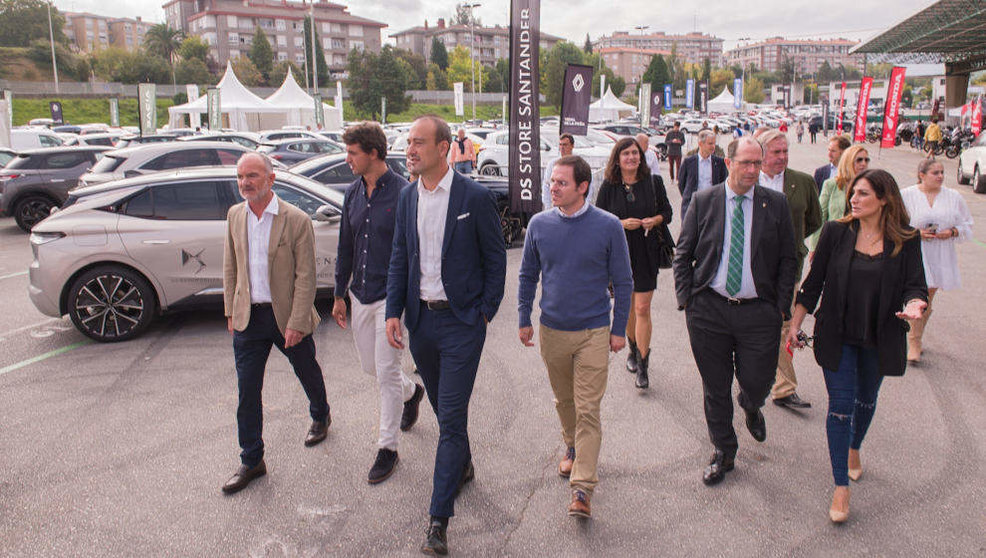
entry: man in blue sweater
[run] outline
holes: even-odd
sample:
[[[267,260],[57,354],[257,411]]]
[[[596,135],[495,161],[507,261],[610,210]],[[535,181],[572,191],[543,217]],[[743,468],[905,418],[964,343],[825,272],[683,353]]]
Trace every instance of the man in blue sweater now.
[[[568,509],[569,516],[590,518],[590,498],[598,481],[597,464],[601,441],[600,404],[607,384],[609,351],[618,352],[625,346],[625,330],[631,304],[632,276],[625,235],[618,218],[585,202],[592,174],[589,165],[579,156],[566,156],[555,162],[550,187],[553,209],[539,213],[532,218],[528,226],[519,278],[519,339],[527,347],[533,346],[532,308],[540,275],[542,286],[539,338],[541,354],[547,369],[567,451],[558,468],[560,476],[571,478],[572,499]],[[614,291],[613,319],[610,323],[611,306],[608,288],[611,283]]]

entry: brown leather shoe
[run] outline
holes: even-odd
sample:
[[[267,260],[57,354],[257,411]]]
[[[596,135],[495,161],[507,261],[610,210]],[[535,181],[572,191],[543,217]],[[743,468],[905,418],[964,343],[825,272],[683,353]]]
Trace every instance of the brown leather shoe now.
[[[575,447],[569,447],[566,452],[565,457],[560,462],[558,466],[558,471],[559,475],[566,478],[570,477],[574,465],[575,453]]]
[[[267,472],[265,463],[262,459],[259,464],[251,468],[245,465],[241,465],[231,478],[230,477],[222,487],[222,491],[227,494],[233,494],[245,488],[255,479],[264,476]]]
[[[325,421],[313,421],[304,442],[305,447],[311,447],[318,444],[326,439],[328,426],[331,422],[330,416],[327,416]]]
[[[568,508],[568,515],[571,516],[583,518],[591,518],[590,503],[590,497],[584,492],[580,490],[575,490],[572,494],[572,500]]]

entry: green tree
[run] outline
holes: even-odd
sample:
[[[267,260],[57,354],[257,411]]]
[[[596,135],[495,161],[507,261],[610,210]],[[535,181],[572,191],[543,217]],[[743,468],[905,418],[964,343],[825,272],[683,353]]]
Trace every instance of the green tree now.
[[[483,74],[484,67],[477,61],[471,60],[469,50],[461,45],[455,47],[450,54],[447,75],[449,83],[463,82],[465,92],[472,92],[472,69],[475,65],[475,79],[477,84],[482,84]]]
[[[23,47],[38,39],[49,40],[48,10],[48,3],[42,0],[0,0],[0,46]],[[51,6],[51,21],[55,42],[67,45],[69,41],[62,31],[65,25],[65,18],[57,9]]]
[[[627,86],[626,81],[622,77],[613,75],[613,76],[607,78],[607,87],[611,89],[614,95],[618,97],[622,96],[625,91]]]
[[[729,87],[732,92],[732,83],[736,76],[731,69],[726,69],[716,68],[711,71],[711,76],[709,82],[709,90],[710,99],[718,95],[725,87]]]
[[[90,65],[86,59],[72,53],[64,44],[56,43],[55,48],[55,57],[61,79],[66,77],[80,81],[85,81],[89,80]],[[48,76],[52,75],[50,71],[52,67],[51,46],[48,39],[36,39],[29,44],[28,57],[40,67],[49,69]]]
[[[761,79],[754,77],[747,77],[747,78],[744,84],[744,100],[749,103],[757,104],[762,103],[765,98],[764,89],[764,83]]]
[[[561,103],[564,84],[564,73],[568,64],[582,64],[585,60],[583,51],[571,42],[563,41],[556,44],[548,53],[544,79],[541,84],[541,92],[546,98],[546,104],[560,107]]]
[[[446,71],[449,64],[449,56],[445,44],[436,37],[432,39],[430,57],[430,61],[438,65],[441,70]]]
[[[641,83],[650,83],[652,87],[652,92],[663,92],[663,88],[665,84],[671,83],[671,81],[667,66],[662,55],[657,54],[652,56],[647,69],[641,77]]]
[[[583,47],[583,51],[587,54],[592,54],[593,50],[593,46],[588,33],[587,32],[585,41]]]
[[[263,78],[264,82],[269,83],[274,64],[274,54],[270,43],[262,29],[257,25],[251,47],[248,54],[249,58],[260,72]]]
[[[509,61],[506,59],[499,59],[493,68],[487,68],[486,80],[484,82],[483,91],[490,92],[507,92],[509,87]]]
[[[278,86],[283,83],[289,71],[291,72],[296,82],[303,84],[305,80],[304,71],[292,61],[287,60],[278,63],[274,66],[271,72],[269,82],[271,85]]]
[[[175,70],[176,82],[186,84],[212,84],[213,78],[203,60],[193,57],[194,58],[184,59],[178,63]]]
[[[412,73],[410,81],[408,83],[408,88],[414,90],[424,89],[426,83],[428,71],[428,64],[423,56],[404,49],[395,49],[393,53],[409,67]]]
[[[313,65],[311,58],[312,54],[312,45],[311,41],[312,37],[311,24],[310,18],[307,15],[304,20],[305,56],[305,65],[304,69],[309,76],[312,74],[311,69]],[[327,64],[324,56],[324,52],[322,48],[315,48],[316,54],[315,66],[317,74],[319,87],[323,87],[328,84],[329,73]],[[315,35],[315,45],[320,45],[319,35],[316,28]]]
[[[428,65],[428,71],[426,79],[426,89],[430,91],[443,90],[449,90],[450,88],[446,72],[434,62]]]
[[[247,57],[240,56],[231,60],[232,67],[235,74],[238,79],[243,85],[250,86],[256,86],[261,85],[263,81],[263,77],[256,65]]]
[[[816,81],[823,83],[831,82],[836,80],[840,77],[838,71],[834,70],[826,59],[818,68],[816,72]]]
[[[176,84],[175,67],[176,57],[184,37],[184,33],[180,30],[171,28],[166,22],[152,26],[145,34],[144,41],[144,47],[149,56],[162,56],[171,67],[172,83]]]
[[[367,50],[354,49],[350,52],[347,69],[349,74],[347,85],[353,105],[359,115],[376,120],[380,114],[381,97],[385,97],[387,101],[388,113],[395,114],[407,110],[411,103],[411,97],[406,95],[408,74],[401,67],[401,61],[396,55],[392,46],[388,45],[383,47],[379,55]]]
[[[711,66],[711,62],[709,58],[705,58],[703,62],[701,81],[708,83],[710,82],[712,70]]]
[[[209,55],[209,45],[202,38],[193,35],[185,38],[182,42],[178,50],[179,57],[185,61],[195,59],[202,61],[205,65]]]

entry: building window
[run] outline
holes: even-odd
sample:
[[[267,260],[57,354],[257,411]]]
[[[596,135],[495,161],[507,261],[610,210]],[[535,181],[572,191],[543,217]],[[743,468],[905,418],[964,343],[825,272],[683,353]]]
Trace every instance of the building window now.
[[[275,22],[276,29],[279,31],[283,31],[286,30],[286,22],[287,21],[278,19]]]
[[[331,26],[331,32],[334,33],[342,33],[342,25],[338,23],[332,23]]]
[[[331,48],[335,50],[345,50],[345,43],[343,39],[332,38],[331,41]]]
[[[363,41],[351,40],[350,43],[350,50],[354,49],[363,50],[364,48],[364,43]]]
[[[349,36],[356,37],[363,37],[363,30],[362,26],[350,24],[348,27]]]
[[[321,29],[322,33],[326,33],[326,34],[331,32],[331,24],[327,22],[323,22],[321,25]]]
[[[298,48],[302,47],[304,43],[304,38],[299,36],[295,36],[297,37],[294,37],[294,46]]]
[[[237,16],[233,15],[227,15],[227,26],[230,28],[234,28],[238,27],[238,23]]]
[[[333,48],[332,44],[333,40],[329,38],[323,38],[323,48],[327,50]]]
[[[229,56],[231,59],[236,58],[238,58],[240,55],[240,51],[238,50],[230,50],[230,54]]]
[[[228,36],[228,43],[231,44],[236,45],[234,44],[239,44],[239,37],[238,33],[230,33]]]
[[[305,64],[306,60],[305,58],[305,54],[301,53],[302,54],[296,54],[295,57],[295,62],[300,65]]]
[[[277,45],[281,47],[286,47],[287,45],[287,40],[285,36],[283,35],[277,35]]]
[[[288,58],[287,52],[279,51],[277,54],[277,60],[280,61],[286,61]]]

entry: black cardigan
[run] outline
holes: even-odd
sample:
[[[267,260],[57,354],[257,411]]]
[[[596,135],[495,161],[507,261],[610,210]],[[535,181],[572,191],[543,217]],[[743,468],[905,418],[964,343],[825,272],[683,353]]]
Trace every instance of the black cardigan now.
[[[855,250],[858,225],[831,221],[823,226],[809,274],[802,284],[795,301],[816,315],[814,350],[817,363],[827,370],[837,370],[841,359],[843,340],[843,325],[849,279],[850,262]],[[906,366],[906,333],[909,328],[907,322],[894,316],[907,302],[915,298],[928,301],[919,235],[905,241],[900,253],[892,257],[894,243],[884,240],[885,265],[881,282],[877,332],[878,367],[881,374],[887,376],[903,376]],[[819,296],[822,300],[817,312]]]

